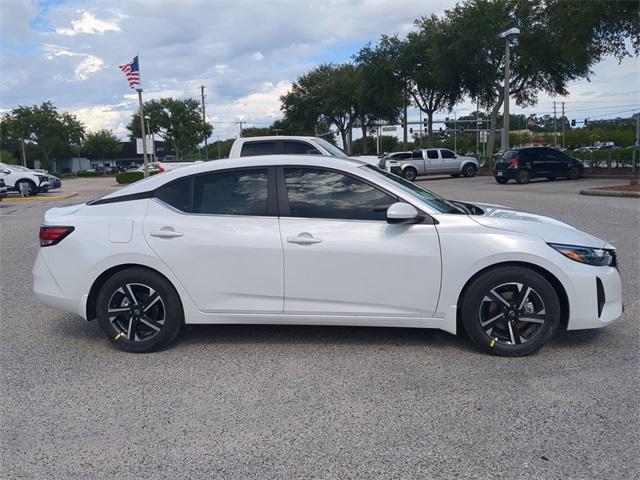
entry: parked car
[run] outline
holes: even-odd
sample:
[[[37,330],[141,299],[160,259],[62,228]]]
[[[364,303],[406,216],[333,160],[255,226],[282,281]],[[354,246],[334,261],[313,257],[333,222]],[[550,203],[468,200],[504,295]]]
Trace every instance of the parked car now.
[[[49,183],[49,187],[48,190],[51,190],[56,189],[61,187],[61,180],[57,177],[53,175],[50,174],[47,170],[41,169],[33,169],[33,171],[37,173],[46,175],[48,178]]]
[[[571,179],[578,179],[584,174],[584,167],[581,161],[551,147],[525,147],[507,150],[499,159],[494,168],[494,175],[497,182],[501,184],[507,183],[510,179],[514,179],[521,184],[529,183],[530,179],[543,177],[550,179],[554,179],[563,177]]]
[[[416,149],[412,154],[411,158],[399,160],[401,170],[401,174],[406,180],[415,181],[416,177],[420,175],[441,174],[449,174],[454,177],[462,175],[468,177],[473,177],[476,173],[479,167],[477,158],[458,155],[449,149],[439,148]]]
[[[35,172],[25,167],[18,165],[11,165],[0,163],[0,168],[6,170],[4,180],[9,191],[15,191],[19,192],[24,196],[36,195],[48,191],[49,187],[48,175]]]
[[[260,137],[239,138],[235,140],[232,146],[229,154],[229,158],[236,158],[249,156],[272,155],[274,154],[279,155],[283,154],[288,155],[322,155],[340,158],[353,158],[372,165],[378,165],[380,159],[376,156],[366,155],[351,157],[341,149],[322,138],[307,136],[264,136]],[[391,168],[398,165],[394,160],[390,160],[387,164],[387,169],[391,172]]]
[[[397,161],[411,159],[414,153],[408,151],[406,152],[395,152],[386,154],[379,160],[378,165],[380,169],[386,170],[387,166],[386,164],[388,160],[392,160]]]
[[[353,160],[315,155],[273,155],[208,162],[167,172],[133,184],[91,202],[47,210],[40,232],[40,248],[33,270],[33,291],[44,304],[99,322],[107,337],[120,349],[133,352],[151,351],[168,345],[176,338],[184,324],[220,323],[346,325],[436,328],[456,334],[459,322],[473,340],[484,351],[505,356],[523,356],[538,350],[565,324],[569,330],[602,327],[617,319],[622,313],[621,285],[614,246],[555,219],[495,206],[450,201],[375,166]]]

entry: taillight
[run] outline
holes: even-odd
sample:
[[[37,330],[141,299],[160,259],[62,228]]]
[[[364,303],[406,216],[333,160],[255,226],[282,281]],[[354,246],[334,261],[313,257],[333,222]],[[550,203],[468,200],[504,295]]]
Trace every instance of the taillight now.
[[[40,246],[42,247],[56,245],[72,232],[74,229],[74,227],[68,226],[41,226],[39,232]]]
[[[158,169],[158,173],[166,172],[165,171],[165,169],[163,167],[159,166]]]
[[[516,169],[519,168],[520,164],[519,159],[516,158],[516,159],[511,160],[510,164],[509,164],[508,168]]]

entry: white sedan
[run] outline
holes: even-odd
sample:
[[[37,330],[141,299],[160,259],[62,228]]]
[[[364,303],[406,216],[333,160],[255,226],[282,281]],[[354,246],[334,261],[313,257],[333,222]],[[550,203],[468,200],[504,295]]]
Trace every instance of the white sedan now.
[[[206,162],[148,178],[88,203],[47,210],[40,232],[40,250],[33,269],[35,294],[46,305],[79,315],[88,321],[97,318],[108,338],[123,351],[142,352],[164,348],[176,338],[184,324],[291,324],[385,326],[441,329],[456,334],[462,327],[481,349],[498,355],[522,356],[540,349],[560,328],[583,329],[605,326],[622,315],[621,286],[614,246],[557,220],[500,207],[449,201],[399,177],[359,161],[310,155],[277,155]]]

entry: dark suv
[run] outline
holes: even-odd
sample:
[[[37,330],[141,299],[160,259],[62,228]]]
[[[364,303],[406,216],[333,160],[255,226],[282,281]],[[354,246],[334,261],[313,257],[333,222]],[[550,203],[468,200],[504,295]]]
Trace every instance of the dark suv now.
[[[582,176],[584,169],[583,164],[578,160],[550,147],[526,147],[506,150],[495,164],[494,175],[497,182],[501,184],[507,183],[510,179],[514,179],[521,184],[526,184],[533,178],[545,177],[549,179],[561,178],[576,179]]]

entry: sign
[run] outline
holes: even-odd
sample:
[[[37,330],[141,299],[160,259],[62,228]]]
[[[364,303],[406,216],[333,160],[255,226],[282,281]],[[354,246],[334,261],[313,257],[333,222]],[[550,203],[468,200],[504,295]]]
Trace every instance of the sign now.
[[[483,143],[487,143],[488,141],[488,131],[486,130],[481,130],[480,133],[480,142]]]
[[[394,126],[383,126],[382,129],[383,132],[394,132],[396,131],[396,127]]]
[[[147,136],[146,141],[147,154],[149,155],[153,154],[154,148],[153,141],[151,136]],[[136,138],[136,153],[141,155],[144,153],[143,148],[142,138]]]

